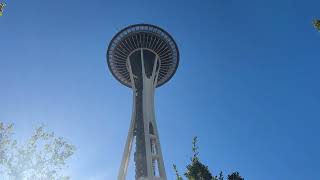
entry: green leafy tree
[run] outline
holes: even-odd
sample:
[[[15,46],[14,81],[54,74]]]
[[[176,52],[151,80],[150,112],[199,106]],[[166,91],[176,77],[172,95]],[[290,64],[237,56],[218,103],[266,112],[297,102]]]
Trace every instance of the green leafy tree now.
[[[215,180],[224,180],[223,172],[221,171],[220,170],[219,176],[216,176],[212,179]]]
[[[315,19],[317,20],[314,20],[313,24],[315,28],[319,31],[320,31],[320,19]]]
[[[238,172],[235,172],[229,175],[228,176],[228,180],[244,180],[244,178],[242,178]]]
[[[45,131],[43,127],[39,127],[27,141],[22,144],[18,144],[17,140],[13,140],[13,131],[14,127],[13,124],[7,125],[7,126],[0,122],[0,179],[19,180],[64,180],[71,179],[67,176],[63,175],[63,172],[66,167],[66,160],[74,154],[75,148],[74,146],[66,142],[62,137],[58,137],[52,132]]]
[[[199,148],[197,145],[198,140],[197,137],[194,137],[192,144],[193,157],[191,158],[191,162],[188,166],[187,164],[187,170],[184,175],[190,180],[212,180],[213,177],[207,166],[201,163],[199,159],[199,154],[198,150]]]
[[[176,175],[176,179],[179,180],[183,180],[183,179],[180,175],[178,171],[177,167],[174,163],[173,167],[175,171]]]
[[[4,15],[3,14],[4,8],[6,5],[5,3],[0,3],[0,16]]]
[[[198,153],[199,148],[197,145],[198,141],[197,137],[194,137],[192,144],[192,148],[193,156],[192,156],[190,164],[188,164],[186,168],[186,172],[184,174],[185,178],[186,176],[188,180],[215,180],[208,168],[209,167],[205,165],[200,162],[199,155],[199,151]],[[176,165],[173,165],[174,169],[176,173],[176,179],[179,180],[183,180],[178,171]]]
[[[199,159],[199,148],[197,145],[198,141],[197,137],[194,137],[192,144],[192,148],[193,156],[192,156],[190,164],[186,166],[186,171],[183,175],[189,180],[224,180],[224,176],[222,171],[218,174],[220,175],[213,176],[212,174],[206,165],[202,164]],[[244,180],[240,175],[238,172],[233,172],[232,174],[228,175],[228,180]],[[176,165],[173,165],[176,175],[176,180],[183,180],[182,176],[179,173]]]

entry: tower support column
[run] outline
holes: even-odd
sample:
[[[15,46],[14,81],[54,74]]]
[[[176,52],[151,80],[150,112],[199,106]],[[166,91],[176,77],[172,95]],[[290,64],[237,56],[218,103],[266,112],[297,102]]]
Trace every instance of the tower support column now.
[[[127,172],[132,147],[134,138],[136,138],[136,147],[134,156],[136,176],[136,180],[167,180],[164,164],[155,117],[154,104],[154,94],[157,83],[157,77],[159,73],[159,57],[156,55],[150,56],[151,51],[144,49],[140,49],[130,55],[127,61],[128,70],[129,69],[133,92],[133,110],[131,123],[123,156],[120,170],[118,180],[125,180]],[[147,56],[149,54],[148,58],[143,56]],[[144,62],[148,60],[148,63]]]

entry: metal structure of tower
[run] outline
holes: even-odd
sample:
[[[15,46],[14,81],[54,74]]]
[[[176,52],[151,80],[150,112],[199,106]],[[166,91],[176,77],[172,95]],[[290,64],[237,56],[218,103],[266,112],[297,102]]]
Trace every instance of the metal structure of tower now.
[[[132,117],[122,159],[120,170],[118,176],[118,180],[125,180],[133,144],[135,142],[134,160],[135,164],[135,180],[167,180],[156,121],[155,117],[154,102],[154,97],[155,89],[170,80],[175,73],[179,63],[179,53],[177,45],[171,36],[165,31],[157,26],[146,24],[136,24],[125,28],[115,35],[108,46],[107,55],[107,64],[114,77],[123,84],[133,90],[133,106]]]

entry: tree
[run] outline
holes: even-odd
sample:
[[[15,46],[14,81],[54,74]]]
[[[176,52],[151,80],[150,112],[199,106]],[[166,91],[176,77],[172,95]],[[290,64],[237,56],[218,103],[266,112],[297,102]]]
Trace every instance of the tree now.
[[[213,178],[212,175],[209,170],[208,167],[201,163],[198,156],[199,154],[198,150],[199,148],[197,145],[198,140],[197,137],[194,137],[192,144],[193,157],[191,158],[191,162],[188,166],[187,164],[187,171],[184,175],[190,180],[210,180]]]
[[[313,24],[315,28],[319,31],[320,31],[320,19],[315,19],[317,20],[314,20]]]
[[[175,171],[176,175],[176,179],[179,180],[183,180],[183,179],[180,175],[178,171],[177,167],[174,163],[173,167]]]
[[[230,175],[228,175],[228,180],[244,180],[244,178],[242,178],[238,172],[235,172]]]
[[[224,177],[222,171],[220,171],[219,176],[216,176],[212,179],[215,180],[224,180]]]
[[[0,16],[4,15],[3,14],[4,7],[7,5],[4,3],[0,3]]]
[[[197,145],[198,140],[197,137],[194,137],[192,144],[192,148],[193,156],[192,156],[190,164],[186,167],[187,169],[184,175],[189,180],[215,180],[208,168],[208,167],[201,163],[199,158],[199,154],[198,150],[199,148]],[[176,173],[177,180],[183,180],[178,171],[176,165],[173,165],[174,169]]]
[[[27,141],[22,144],[18,144],[17,140],[13,140],[13,131],[14,127],[13,124],[7,125],[7,126],[0,122],[0,179],[21,180],[44,180],[42,179],[51,180],[64,180],[71,179],[67,176],[63,175],[63,171],[66,166],[66,160],[74,154],[75,148],[74,146],[66,142],[62,137],[58,137],[52,132],[48,132],[44,130],[44,127],[39,127]]]
[[[191,159],[191,163],[186,167],[187,169],[184,175],[188,180],[224,180],[223,172],[221,171],[220,170],[219,176],[213,176],[206,165],[202,164],[199,159],[199,151],[198,153],[199,148],[197,145],[198,141],[197,137],[194,137],[192,144],[192,149],[193,155]],[[238,172],[233,172],[232,174],[228,175],[228,180],[244,180],[240,175]],[[176,180],[183,180],[178,171],[176,165],[173,165],[176,175]]]

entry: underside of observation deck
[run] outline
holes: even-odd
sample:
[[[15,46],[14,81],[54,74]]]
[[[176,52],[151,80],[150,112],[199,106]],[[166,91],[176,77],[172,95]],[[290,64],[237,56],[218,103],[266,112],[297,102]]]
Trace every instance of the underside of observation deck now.
[[[119,32],[112,40],[108,48],[107,55],[108,65],[112,73],[120,82],[129,87],[132,87],[132,83],[130,79],[130,76],[127,64],[129,55],[133,52],[138,49],[144,48],[154,52],[154,53],[160,57],[160,61],[159,68],[160,66],[159,75],[157,81],[157,87],[158,87],[170,80],[176,71],[179,63],[179,54],[177,46],[175,42],[171,36],[165,31],[157,26],[145,24],[137,24],[126,28]]]

